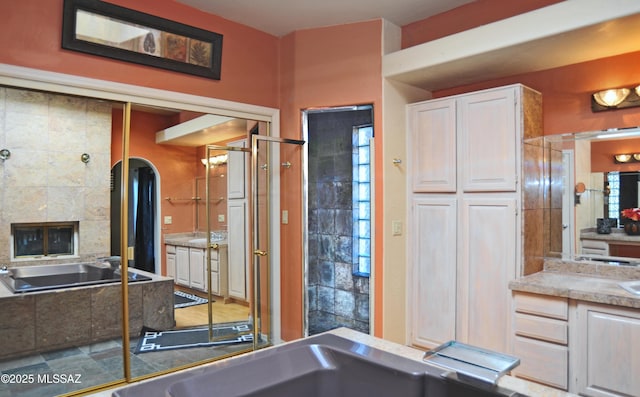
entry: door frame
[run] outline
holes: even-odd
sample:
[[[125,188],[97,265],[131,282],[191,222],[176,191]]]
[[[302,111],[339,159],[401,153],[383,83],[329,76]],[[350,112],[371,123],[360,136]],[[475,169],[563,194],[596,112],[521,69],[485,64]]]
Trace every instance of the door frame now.
[[[161,180],[160,173],[155,164],[149,160],[142,157],[134,156],[129,159],[135,159],[146,163],[148,167],[152,169],[154,173],[155,192],[154,195],[154,210],[155,214],[154,221],[154,253],[155,257],[154,266],[154,274],[161,274],[162,244],[161,234],[162,229],[160,209],[161,197]],[[111,171],[113,174],[115,167],[122,164],[122,159],[119,159],[116,163],[111,166]],[[120,189],[118,183],[116,188]],[[122,172],[122,166],[119,171]]]
[[[575,194],[573,189],[575,185],[574,166],[574,153],[573,149],[562,150],[562,164],[564,172],[563,176],[563,183],[564,189],[562,197],[562,259],[570,259],[574,258],[576,253],[575,230]]]
[[[309,204],[308,200],[309,192],[309,166],[310,158],[308,146],[309,140],[309,114],[318,113],[346,112],[370,109],[372,118],[371,124],[374,130],[374,136],[376,131],[375,124],[374,103],[337,106],[311,107],[301,110],[301,122],[302,138],[307,144],[303,153],[303,190],[305,198],[303,202],[303,278],[303,337],[309,336],[309,311],[310,303],[307,289],[309,274],[308,237],[309,239],[308,220]],[[377,203],[375,186],[376,182],[376,150],[375,141],[372,137],[370,141],[371,155],[370,163],[371,181],[370,199],[371,209],[371,262],[369,278],[369,335],[375,335],[375,317],[376,253],[376,203]]]

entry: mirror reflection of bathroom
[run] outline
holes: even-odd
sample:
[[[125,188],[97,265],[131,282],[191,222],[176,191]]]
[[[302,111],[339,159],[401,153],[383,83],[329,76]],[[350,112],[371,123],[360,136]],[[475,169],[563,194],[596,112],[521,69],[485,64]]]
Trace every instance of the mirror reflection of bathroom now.
[[[615,265],[635,265],[640,262],[635,258],[640,258],[640,237],[635,235],[630,229],[635,220],[630,211],[639,207],[640,164],[633,156],[640,151],[640,134],[637,128],[629,128],[620,130],[592,131],[545,137],[550,167],[550,179],[552,187],[561,183],[564,187],[563,199],[559,200],[560,190],[551,189],[551,194],[559,198],[556,202],[562,202],[562,215],[553,216],[553,208],[550,208],[551,214],[550,220],[551,224],[550,234],[546,239],[548,256],[568,259],[595,260],[601,263]],[[553,241],[561,241],[563,246],[554,246]],[[563,239],[554,239],[553,236],[562,233]]]
[[[8,154],[2,156],[0,186],[0,263],[8,266],[0,275],[0,295],[4,299],[3,336],[0,340],[0,363],[5,370],[23,371],[25,362],[40,366],[65,365],[65,373],[85,373],[79,389],[125,378],[123,349],[130,348],[131,379],[253,349],[250,338],[241,338],[250,326],[247,219],[249,153],[243,152],[234,162],[226,159],[226,151],[221,149],[218,163],[210,166],[209,210],[204,189],[206,145],[246,146],[252,130],[260,124],[265,131],[267,122],[209,115],[182,110],[120,103],[2,86],[0,92],[6,103],[0,141]],[[218,335],[231,334],[206,348],[151,351],[152,339],[144,343],[146,332],[183,330],[198,327],[210,328],[209,323],[216,324]],[[122,339],[122,274],[128,279],[129,339]],[[177,130],[212,120],[216,122],[172,135]],[[245,212],[229,211],[230,204],[244,202]],[[229,189],[246,191],[245,196],[231,198]],[[216,248],[208,250],[207,230],[216,242]],[[122,209],[126,209],[128,226],[121,227]],[[129,161],[122,162],[123,147],[128,145]],[[128,176],[127,197],[122,188],[123,174]],[[120,266],[124,248],[129,266]],[[124,246],[120,240],[124,230],[129,235]],[[130,128],[123,122],[130,110]],[[211,263],[211,274],[207,274],[206,259]],[[166,343],[178,346],[180,338]],[[227,286],[240,284],[241,288],[231,289]]]

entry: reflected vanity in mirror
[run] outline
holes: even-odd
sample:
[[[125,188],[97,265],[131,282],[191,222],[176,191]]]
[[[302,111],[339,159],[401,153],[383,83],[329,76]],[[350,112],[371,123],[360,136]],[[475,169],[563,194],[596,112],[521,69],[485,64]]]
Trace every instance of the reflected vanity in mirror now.
[[[545,207],[546,232],[545,241],[545,256],[568,260],[593,261],[615,265],[640,266],[640,210],[635,211],[639,207],[640,163],[640,127],[544,136],[546,170],[544,179],[548,185],[548,203]]]

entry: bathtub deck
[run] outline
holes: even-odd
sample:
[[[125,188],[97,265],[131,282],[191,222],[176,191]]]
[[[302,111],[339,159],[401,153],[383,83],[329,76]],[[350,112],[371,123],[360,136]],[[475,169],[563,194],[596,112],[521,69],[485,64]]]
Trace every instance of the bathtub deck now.
[[[3,313],[3,321],[0,330],[0,359],[7,359],[66,348],[85,345],[121,337],[122,331],[121,302],[121,283],[113,283],[28,293],[13,294],[4,285],[0,283],[0,303]],[[129,284],[129,304],[130,336],[138,336],[143,326],[158,329],[168,329],[174,326],[173,295],[173,279],[152,274],[152,280]]]

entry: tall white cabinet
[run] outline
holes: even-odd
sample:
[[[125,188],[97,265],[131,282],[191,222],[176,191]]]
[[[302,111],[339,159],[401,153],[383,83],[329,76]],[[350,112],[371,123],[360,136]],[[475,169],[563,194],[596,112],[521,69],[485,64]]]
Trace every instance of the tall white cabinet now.
[[[527,106],[540,106],[539,93],[519,84],[471,93],[412,104],[407,107],[408,125],[410,129],[408,142],[409,200],[408,229],[412,232],[409,238],[409,297],[408,302],[410,343],[420,347],[430,348],[453,339],[501,352],[510,352],[511,328],[511,295],[507,284],[521,272],[521,223],[519,211],[521,200],[520,179],[523,147],[522,142],[525,133],[524,112]],[[530,97],[537,97],[537,101],[528,102]]]
[[[248,156],[242,151],[229,151],[228,164],[228,205],[227,209],[228,225],[228,292],[230,297],[242,300],[247,300],[249,265],[248,257],[249,247],[248,210],[247,183],[248,179],[247,160]],[[234,147],[247,147],[247,141],[244,139],[227,144]]]

